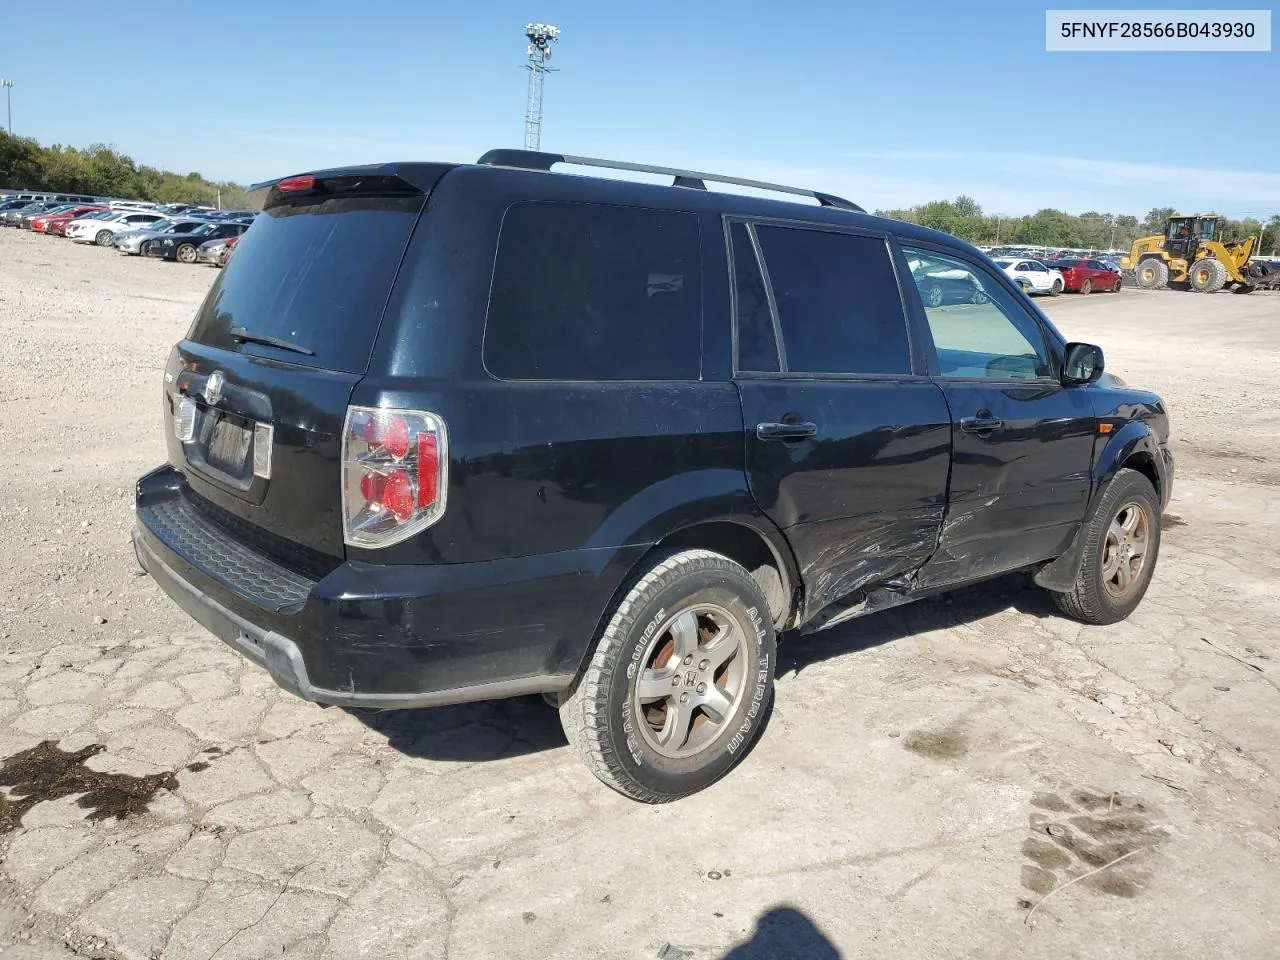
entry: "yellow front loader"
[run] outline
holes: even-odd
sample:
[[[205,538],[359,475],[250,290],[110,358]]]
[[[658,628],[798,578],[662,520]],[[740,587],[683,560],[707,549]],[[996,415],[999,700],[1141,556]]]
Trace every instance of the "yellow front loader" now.
[[[1169,217],[1164,234],[1140,238],[1134,242],[1130,254],[1121,260],[1121,270],[1132,271],[1137,286],[1147,289],[1172,288],[1213,294],[1225,287],[1236,293],[1248,293],[1265,288],[1280,288],[1280,273],[1268,273],[1261,264],[1249,264],[1259,238],[1251,236],[1238,243],[1226,244],[1220,239],[1223,223],[1221,216],[1200,214]]]

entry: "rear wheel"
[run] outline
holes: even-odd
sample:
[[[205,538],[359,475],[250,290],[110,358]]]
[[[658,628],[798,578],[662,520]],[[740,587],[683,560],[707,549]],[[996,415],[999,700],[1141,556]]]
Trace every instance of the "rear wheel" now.
[[[1222,289],[1227,279],[1227,273],[1223,264],[1215,259],[1207,258],[1196,261],[1189,272],[1189,279],[1192,290],[1202,293],[1215,293]]]
[[[1161,260],[1157,258],[1150,258],[1139,263],[1135,273],[1135,282],[1142,289],[1158,289],[1167,285],[1169,273],[1167,265]]]
[[[95,237],[95,243],[100,246],[109,246],[113,241],[114,236],[112,232],[108,230],[100,230]]]
[[[197,250],[195,246],[188,243],[184,243],[177,248],[176,257],[180,262],[188,264],[195,263],[197,256]]]
[[[139,250],[139,255],[145,258],[148,254],[148,251],[150,246],[150,242],[145,242],[140,245]]]
[[[923,298],[927,306],[932,307],[938,307],[942,305],[944,299],[944,295],[941,286],[937,284],[932,284],[927,286],[923,293]]]
[[[567,738],[598,778],[618,792],[645,803],[669,802],[703,789],[725,776],[750,749],[766,722],[771,702],[776,643],[767,601],[746,569],[723,556],[706,550],[688,550],[666,555],[629,587],[600,638],[586,670],[558,709]]]
[[[1091,293],[1093,288],[1092,280],[1087,278],[1082,281],[1079,291],[1082,295],[1087,295]]]
[[[1151,483],[1141,472],[1125,468],[1117,473],[1082,532],[1085,542],[1076,582],[1070,591],[1053,593],[1054,601],[1065,614],[1085,623],[1103,625],[1117,622],[1131,615],[1145,594],[1158,558],[1160,542],[1160,502]]]

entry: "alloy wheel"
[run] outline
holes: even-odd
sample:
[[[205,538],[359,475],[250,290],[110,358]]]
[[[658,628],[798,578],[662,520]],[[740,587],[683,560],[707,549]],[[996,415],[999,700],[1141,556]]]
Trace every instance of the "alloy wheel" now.
[[[1130,501],[1119,510],[1108,528],[1102,553],[1102,580],[1107,591],[1113,596],[1123,597],[1140,581],[1145,563],[1150,536],[1150,520],[1144,507],[1135,501]]]
[[[746,693],[749,655],[746,644],[746,626],[725,608],[701,602],[678,611],[657,630],[641,655],[632,694],[634,715],[640,720],[636,725],[649,746],[664,757],[679,759],[697,754],[727,731],[729,722]]]

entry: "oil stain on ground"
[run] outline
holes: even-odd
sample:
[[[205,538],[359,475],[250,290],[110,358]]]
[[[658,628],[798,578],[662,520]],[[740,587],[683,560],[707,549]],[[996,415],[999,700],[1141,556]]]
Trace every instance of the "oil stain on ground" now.
[[[1165,840],[1165,834],[1155,823],[1156,814],[1149,804],[1127,795],[1079,789],[1058,794],[1045,792],[1035,794],[1030,802],[1034,810],[1029,816],[1030,835],[1023,841],[1022,854],[1027,859],[1021,870],[1022,886],[1043,897],[1058,887],[1093,870],[1106,867],[1080,883],[1100,893],[1126,898],[1136,897],[1150,880],[1149,853],[1127,856],[1142,848],[1149,852]],[[1030,901],[1020,900],[1019,905],[1029,906]],[[1125,861],[1108,866],[1123,857]]]
[[[146,811],[148,803],[160,789],[177,789],[176,776],[170,772],[141,776],[94,771],[85,762],[105,749],[103,745],[92,745],[73,752],[61,751],[54,741],[44,741],[36,746],[9,756],[0,767],[0,786],[9,788],[8,797],[0,792],[0,836],[18,828],[24,815],[38,803],[79,794],[78,806],[89,811],[87,818],[94,821],[112,818],[123,819]]]
[[[921,756],[935,760],[946,760],[959,758],[968,751],[968,742],[963,733],[954,729],[945,729],[937,732],[915,731],[903,738],[903,747]]]

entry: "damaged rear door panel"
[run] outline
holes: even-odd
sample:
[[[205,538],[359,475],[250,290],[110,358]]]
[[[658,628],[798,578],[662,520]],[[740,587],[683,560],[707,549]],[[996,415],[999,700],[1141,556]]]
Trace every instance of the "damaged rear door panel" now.
[[[914,572],[935,550],[943,518],[951,450],[951,418],[942,390],[919,370],[885,236],[761,222],[728,224],[735,292],[737,383],[746,427],[746,463],[751,491],[760,507],[787,534],[805,586],[801,623],[819,611],[866,588]]]

